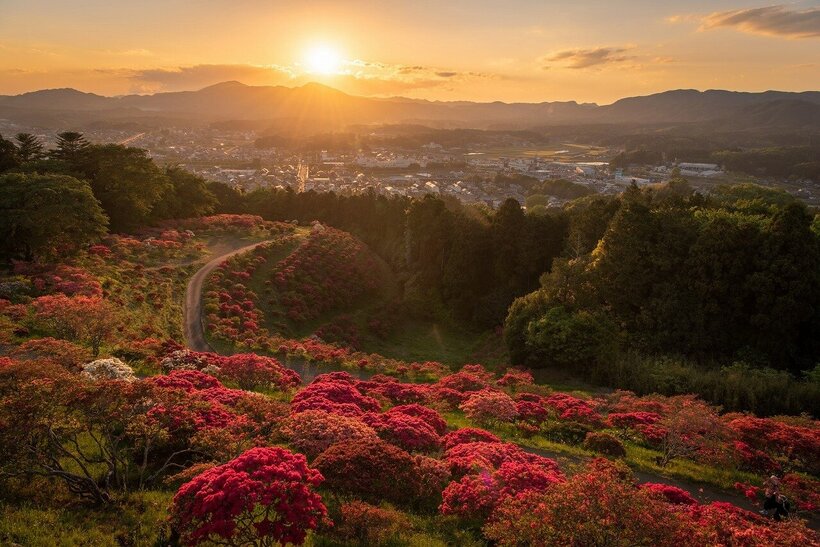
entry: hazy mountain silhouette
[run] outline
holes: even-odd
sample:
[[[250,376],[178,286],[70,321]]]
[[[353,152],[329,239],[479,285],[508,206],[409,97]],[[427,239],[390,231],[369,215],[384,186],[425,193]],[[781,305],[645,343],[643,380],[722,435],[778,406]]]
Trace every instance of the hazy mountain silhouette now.
[[[293,88],[278,86],[248,86],[235,81],[213,85],[197,91],[190,91],[108,97],[67,89],[42,90],[14,96],[0,96],[0,116],[11,119],[70,121],[90,123],[103,120],[168,119],[206,123],[231,120],[261,120],[307,126],[319,124],[326,130],[340,128],[350,124],[389,123],[414,123],[456,127],[529,127],[566,124],[641,124],[723,122],[735,127],[788,127],[817,128],[817,111],[820,104],[820,92],[795,93],[772,91],[753,93],[716,90],[676,90],[645,96],[625,98],[604,106],[571,102],[515,103],[492,102],[484,103],[464,101],[446,102],[400,98],[369,98],[350,95],[324,85],[313,83]]]

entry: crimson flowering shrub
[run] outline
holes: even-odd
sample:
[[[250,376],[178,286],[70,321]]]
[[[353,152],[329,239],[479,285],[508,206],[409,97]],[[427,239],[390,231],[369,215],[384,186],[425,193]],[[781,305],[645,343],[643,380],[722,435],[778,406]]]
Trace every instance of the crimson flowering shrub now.
[[[301,384],[301,379],[296,372],[285,367],[276,359],[255,354],[236,354],[222,357],[218,360],[219,376],[225,379],[236,383],[243,389],[251,390],[257,388],[272,388],[287,390],[295,387]]]
[[[557,468],[548,470],[544,466],[511,461],[506,461],[495,471],[484,470],[463,477],[458,481],[451,482],[443,492],[443,501],[439,510],[446,515],[456,515],[469,520],[477,520],[483,522],[503,500],[528,491],[542,491],[565,479]]]
[[[691,496],[688,492],[677,487],[665,484],[655,483],[643,483],[639,487],[658,496],[671,504],[682,505],[698,505],[697,500]]]
[[[734,452],[739,460],[739,467],[744,470],[767,474],[775,473],[782,470],[782,466],[773,458],[763,451],[753,448],[743,441],[733,441]]]
[[[386,414],[402,414],[415,417],[420,419],[428,425],[439,435],[444,435],[447,430],[447,423],[441,415],[435,410],[419,404],[414,403],[395,406],[388,410]]]
[[[610,413],[607,417],[607,422],[610,427],[626,429],[637,429],[638,426],[647,425],[652,425],[658,422],[662,418],[659,414],[652,412],[631,412],[627,413]]]
[[[292,400],[291,405],[294,412],[300,412],[306,410],[323,410],[340,413],[351,416],[360,415],[366,412],[380,412],[381,408],[377,400],[364,395],[351,383],[347,381],[326,381],[318,377],[319,382],[315,381],[298,392]]]
[[[469,419],[481,425],[488,425],[494,423],[512,422],[517,417],[516,405],[515,401],[508,395],[502,392],[487,390],[486,389],[474,393],[463,403],[459,407]]]
[[[392,404],[399,405],[405,405],[415,403],[425,403],[431,400],[430,387],[422,384],[404,383],[398,381],[394,378],[382,375],[375,375],[368,381],[364,381],[357,383],[357,388],[363,393],[372,397],[385,399]]]
[[[481,371],[473,371],[474,369],[464,370],[465,366],[461,371],[451,374],[440,379],[436,384],[436,388],[450,389],[463,394],[470,392],[480,391],[491,386],[492,378],[488,378],[485,372]]]
[[[91,359],[91,352],[85,348],[64,340],[47,337],[27,341],[13,349],[10,353],[17,361],[33,361],[46,360],[54,362],[68,369],[76,370]]]
[[[479,441],[458,444],[446,450],[443,461],[448,465],[453,476],[457,478],[483,470],[493,470],[498,468],[505,462],[509,461],[537,465],[543,467],[545,471],[558,471],[557,464],[551,459],[524,451],[518,446],[512,443]]]
[[[440,447],[440,437],[434,428],[421,418],[412,415],[399,412],[389,413],[370,413],[363,415],[362,420],[376,431],[380,438],[410,452],[428,452],[436,450]]]
[[[795,425],[787,423],[782,419],[770,418],[758,418],[750,416],[741,416],[728,421],[728,427],[744,443],[764,452],[774,458],[792,466],[814,472],[820,469],[820,426],[817,421],[809,422],[811,426]]]
[[[420,478],[414,458],[410,454],[398,447],[381,440],[377,439],[366,441],[351,441],[338,443],[331,446],[316,458],[313,463],[326,479],[326,487],[339,492],[353,495],[377,502],[384,500],[399,504],[407,504],[418,500],[420,489]]]
[[[280,432],[294,448],[303,453],[311,460],[333,445],[340,442],[369,442],[377,439],[376,432],[368,425],[358,419],[319,410],[310,410],[290,415],[284,422]]]
[[[543,400],[544,405],[548,406],[554,410],[560,420],[577,422],[599,428],[602,424],[602,417],[597,411],[595,402],[582,399],[563,393],[554,393]]]
[[[13,274],[25,276],[29,278],[34,289],[41,295],[61,294],[67,296],[82,296],[100,298],[104,295],[100,282],[88,271],[75,265],[65,264],[58,264],[54,265],[14,261],[13,266]]]
[[[649,491],[639,489],[616,468],[595,464],[566,481],[555,483],[543,491],[529,491],[502,501],[484,529],[486,537],[503,546],[529,545],[536,546],[563,545],[580,547],[590,545],[638,545],[671,546],[688,543],[684,541],[687,529],[667,503],[658,501]]]
[[[661,466],[665,466],[673,459],[683,457],[693,458],[706,463],[725,463],[731,454],[730,442],[731,432],[719,416],[716,408],[692,396],[679,396],[670,400],[672,404],[672,410],[656,424],[642,427],[644,432],[649,427],[661,427],[665,433],[660,443],[661,456],[659,462]]]
[[[534,379],[531,373],[527,371],[518,369],[510,368],[495,382],[499,386],[513,389],[517,389],[525,386],[529,386],[534,383]]]
[[[160,387],[172,389],[180,389],[186,392],[191,392],[213,388],[224,388],[217,378],[196,370],[183,370],[174,370],[165,375],[160,375],[151,377],[146,380]]]
[[[537,425],[542,423],[548,419],[549,413],[545,407],[540,403],[524,400],[520,400],[515,403],[516,414],[519,420],[532,424]]]
[[[314,231],[297,249],[277,265],[272,277],[273,285],[279,292],[279,301],[286,309],[286,315],[293,322],[300,323],[317,317],[326,311],[349,305],[364,292],[374,290],[378,285],[378,265],[373,255],[365,245],[348,233],[330,228]]]
[[[312,490],[323,482],[322,474],[309,467],[303,455],[293,453],[281,448],[253,448],[227,463],[207,470],[179,488],[171,507],[171,522],[185,544],[192,545],[210,542],[224,542],[231,545],[275,545],[281,543],[303,544],[308,530],[315,529],[326,520],[327,510],[318,494]]]
[[[739,545],[753,547],[766,547],[774,545],[817,545],[820,539],[815,531],[808,529],[802,521],[796,520],[774,521],[724,502],[714,502],[707,505],[695,505],[689,506],[687,515],[681,515],[681,520],[687,524],[688,532],[685,544],[698,545]]]
[[[447,433],[441,440],[446,451],[458,445],[462,444],[478,442],[491,443],[501,443],[501,439],[492,433],[481,429],[473,428],[461,428],[454,431]]]
[[[623,390],[618,390],[607,396],[607,409],[610,414],[618,413],[648,412],[663,416],[667,414],[671,411],[671,407],[669,403],[670,398],[662,395],[654,394],[642,396],[638,396],[632,392]]]

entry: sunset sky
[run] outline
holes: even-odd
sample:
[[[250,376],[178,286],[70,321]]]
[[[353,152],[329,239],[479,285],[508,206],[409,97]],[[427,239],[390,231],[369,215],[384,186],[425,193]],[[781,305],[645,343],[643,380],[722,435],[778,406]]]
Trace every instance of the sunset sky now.
[[[72,1],[0,0],[0,94],[14,94],[44,88],[67,87],[108,95],[198,89],[221,81],[237,80],[250,85],[299,85],[314,79],[353,94],[389,96],[394,95],[443,100],[522,101],[573,100],[605,104],[622,97],[678,88],[799,91],[820,89],[820,0],[778,4],[752,1],[702,1],[610,0],[562,2],[548,0],[282,1],[229,0],[76,0]]]

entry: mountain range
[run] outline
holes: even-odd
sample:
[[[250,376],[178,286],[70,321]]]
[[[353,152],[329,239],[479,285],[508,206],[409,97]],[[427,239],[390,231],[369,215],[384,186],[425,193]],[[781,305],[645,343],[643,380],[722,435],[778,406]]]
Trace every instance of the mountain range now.
[[[162,123],[196,124],[233,121],[243,121],[315,129],[319,131],[337,130],[353,124],[383,124],[410,123],[441,127],[516,129],[574,124],[656,125],[665,124],[703,124],[737,130],[751,129],[796,130],[820,132],[820,91],[794,92],[767,91],[758,93],[717,90],[673,90],[646,96],[624,98],[608,105],[568,102],[516,103],[493,102],[487,103],[463,101],[447,102],[400,98],[377,98],[354,96],[320,84],[312,83],[292,88],[280,86],[250,86],[233,81],[213,85],[200,90],[108,97],[71,89],[52,89],[0,97],[0,118],[47,127],[62,127],[100,123],[139,123],[147,125]]]

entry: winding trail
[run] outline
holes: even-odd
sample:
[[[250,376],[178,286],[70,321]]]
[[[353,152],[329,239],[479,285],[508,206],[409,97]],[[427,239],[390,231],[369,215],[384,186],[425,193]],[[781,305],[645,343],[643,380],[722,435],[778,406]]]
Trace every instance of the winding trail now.
[[[209,345],[205,337],[202,316],[203,299],[202,295],[204,282],[213,270],[222,262],[235,255],[250,251],[263,244],[269,242],[266,240],[237,248],[229,252],[213,258],[195,273],[188,282],[183,309],[184,319],[184,335],[188,347],[196,351],[205,352],[214,352],[213,348]]]
[[[218,265],[232,256],[252,250],[269,241],[267,240],[236,248],[213,258],[194,274],[187,285],[184,307],[184,329],[187,346],[194,351],[217,353],[208,343],[205,337],[202,319],[203,287],[205,280]],[[727,502],[754,512],[758,509],[741,494],[733,490],[726,490],[710,485],[691,482],[655,474],[637,469],[632,469],[639,482],[656,482],[671,485],[685,490],[702,503],[717,501]],[[314,363],[284,361],[283,364],[299,373],[305,383],[309,383],[317,375],[328,371],[329,367],[323,367]],[[526,446],[519,445],[523,450],[555,459],[563,466],[580,463],[583,458]],[[820,519],[817,514],[804,515],[809,527],[815,530],[820,529]],[[355,373],[360,371],[347,371]]]

